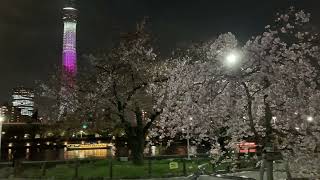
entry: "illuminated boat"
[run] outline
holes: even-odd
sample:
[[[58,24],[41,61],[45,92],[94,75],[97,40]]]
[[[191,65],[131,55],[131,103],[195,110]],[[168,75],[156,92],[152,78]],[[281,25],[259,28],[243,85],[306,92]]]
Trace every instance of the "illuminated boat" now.
[[[86,149],[104,149],[111,148],[112,146],[111,144],[103,143],[98,143],[96,144],[67,144],[66,146],[67,150],[71,150]]]

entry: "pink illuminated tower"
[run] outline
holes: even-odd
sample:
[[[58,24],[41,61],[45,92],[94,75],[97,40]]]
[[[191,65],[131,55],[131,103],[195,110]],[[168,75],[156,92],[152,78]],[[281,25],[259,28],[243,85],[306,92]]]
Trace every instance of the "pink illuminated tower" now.
[[[75,7],[74,0],[66,0],[65,6],[64,6],[63,11],[64,31],[63,38],[63,42],[62,65],[62,82],[61,90],[60,94],[62,95],[60,105],[59,113],[58,117],[58,121],[60,121],[65,113],[73,110],[68,106],[68,102],[72,96],[74,92],[75,82],[77,71],[77,62],[76,41],[76,37],[77,15],[78,11]]]
[[[63,18],[64,22],[63,46],[63,72],[65,77],[74,78],[77,72],[77,62],[76,41],[76,36],[77,16],[77,10],[75,7],[74,0],[67,0],[64,8],[63,9],[64,14]]]

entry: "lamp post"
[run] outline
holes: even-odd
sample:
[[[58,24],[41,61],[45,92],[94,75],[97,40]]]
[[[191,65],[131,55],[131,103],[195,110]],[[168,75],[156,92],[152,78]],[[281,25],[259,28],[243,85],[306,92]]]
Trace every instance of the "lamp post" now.
[[[1,143],[2,133],[2,126],[4,119],[4,117],[2,116],[0,116],[0,161],[1,159],[1,144],[2,142]]]
[[[83,130],[80,130],[80,136],[82,140],[82,138]]]
[[[190,125],[192,125],[191,121],[190,123],[188,123],[187,132],[187,159],[190,160],[191,160],[190,155],[190,135],[189,128],[190,130]],[[194,119],[191,117],[190,116],[189,120],[192,121]]]

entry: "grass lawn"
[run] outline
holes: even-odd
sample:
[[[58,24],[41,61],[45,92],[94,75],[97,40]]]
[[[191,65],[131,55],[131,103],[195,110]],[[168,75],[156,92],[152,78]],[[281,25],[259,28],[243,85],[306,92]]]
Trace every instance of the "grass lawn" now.
[[[127,162],[123,162],[112,160],[112,172],[113,178],[144,178],[149,177],[149,165],[147,159],[143,165],[139,166],[133,164],[129,161]],[[184,175],[183,164],[183,160],[179,159],[173,159],[171,160],[151,160],[151,177],[163,177],[182,176]],[[110,160],[97,160],[90,162],[80,164],[78,170],[78,177],[82,177],[86,178],[93,177],[110,177]],[[70,163],[68,164],[61,164],[47,167],[45,177],[54,177],[58,179],[71,179],[75,174],[75,163]],[[34,178],[41,177],[42,173],[41,166],[34,166],[30,167],[24,167],[21,177],[29,178],[27,177]],[[191,174],[196,171],[199,164],[209,163],[211,159],[201,159],[199,160],[195,160],[185,161],[186,173]],[[169,169],[169,163],[173,161],[178,163],[178,168],[174,169]],[[210,172],[212,169],[210,163],[207,168]]]

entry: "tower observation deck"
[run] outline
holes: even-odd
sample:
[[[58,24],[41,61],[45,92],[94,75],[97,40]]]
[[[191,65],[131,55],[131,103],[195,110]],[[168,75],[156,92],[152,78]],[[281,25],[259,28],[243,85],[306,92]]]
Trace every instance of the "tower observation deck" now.
[[[78,11],[75,7],[74,0],[67,0],[63,9],[64,32],[63,37],[63,70],[64,75],[68,77],[73,77],[76,75],[77,71],[77,62],[76,41],[76,33],[77,19],[77,15]]]

